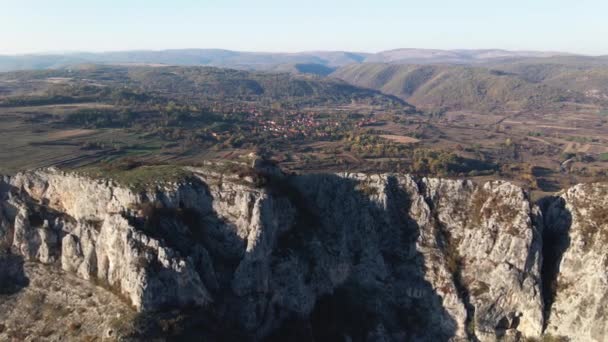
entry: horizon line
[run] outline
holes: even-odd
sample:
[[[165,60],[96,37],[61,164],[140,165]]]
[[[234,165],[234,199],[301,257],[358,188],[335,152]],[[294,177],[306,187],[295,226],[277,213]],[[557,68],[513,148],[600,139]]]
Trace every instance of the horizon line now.
[[[190,48],[172,48],[150,49],[127,49],[105,50],[71,50],[49,51],[14,53],[0,53],[0,56],[7,57],[47,56],[66,56],[85,53],[94,54],[120,53],[137,52],[157,52],[180,51],[194,50],[209,51],[221,51],[243,53],[270,54],[294,54],[317,53],[340,53],[377,54],[402,50],[437,51],[453,52],[480,51],[500,51],[516,53],[541,53],[554,54],[554,56],[564,55],[591,57],[597,57],[608,56],[608,54],[592,54],[575,52],[552,50],[516,49],[494,48],[455,48],[451,49],[433,48],[422,48],[408,47],[380,50],[375,52],[355,50],[347,50],[343,49],[329,50],[318,49],[291,51],[244,50],[221,48],[188,47]]]

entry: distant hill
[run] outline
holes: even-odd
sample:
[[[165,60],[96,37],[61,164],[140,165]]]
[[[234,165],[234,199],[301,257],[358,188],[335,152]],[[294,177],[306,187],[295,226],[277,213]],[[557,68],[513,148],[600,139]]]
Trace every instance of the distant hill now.
[[[273,83],[288,87],[281,91],[318,95],[320,91],[329,91],[328,98],[335,95],[344,100],[348,91],[360,92],[362,87],[393,96],[422,108],[438,108],[484,110],[520,110],[560,106],[564,101],[600,103],[608,107],[608,56],[584,56],[558,52],[512,51],[495,49],[467,50],[397,49],[370,54],[344,51],[318,51],[295,53],[274,53],[244,52],[215,49],[184,49],[156,51],[134,51],[99,53],[76,53],[57,55],[0,56],[0,71],[77,69],[83,73],[83,66],[93,66],[92,74],[114,70],[111,79],[118,80],[118,70],[122,70],[123,82],[138,82],[143,86],[150,84],[166,87],[173,94],[180,92],[211,94],[229,94],[241,91],[256,95],[261,88],[265,94],[281,94],[273,89]],[[192,68],[201,66],[233,69],[223,72]],[[341,79],[343,83],[323,83],[322,77]],[[184,66],[188,68],[170,71],[173,66]],[[239,74],[236,70],[251,71],[247,75]],[[355,85],[355,89],[345,90],[348,84]],[[300,77],[287,80],[288,74]],[[274,83],[265,80],[276,77]]]
[[[307,74],[321,76],[327,76],[333,72],[338,68],[334,67],[330,67],[325,65],[312,63],[298,63],[294,64],[281,64],[267,71],[282,72],[288,72],[294,74]]]
[[[476,64],[530,58],[545,58],[559,56],[574,56],[568,53],[525,51],[488,50],[441,50],[419,49],[400,49],[374,53],[368,53],[337,51],[317,51],[294,53],[275,53],[245,52],[216,49],[182,49],[178,50],[144,51],[132,51],[97,53],[38,54],[34,55],[0,56],[0,71],[58,68],[70,65],[86,63],[103,64],[116,64],[196,66],[208,66],[225,67],[252,70],[272,70],[282,65],[319,65],[331,68],[360,63],[431,64]]]
[[[510,73],[530,82],[540,83],[572,92],[578,92],[583,94],[589,98],[594,98],[604,100],[608,100],[608,58],[598,57],[582,57],[542,59],[533,59],[511,63],[495,64],[490,66],[494,69]]]
[[[254,72],[230,69],[223,69],[211,67],[135,67],[127,69],[130,80],[146,90],[160,91],[174,94],[187,93],[212,97],[235,97],[252,96],[263,97],[274,100],[301,98],[305,100],[349,102],[351,99],[374,98],[384,101],[391,101],[405,104],[404,100],[382,94],[378,91],[362,88],[334,79],[324,79],[305,77],[300,77],[287,73],[276,73]]]
[[[72,84],[123,87],[140,90],[146,93],[186,99],[197,99],[201,98],[223,100],[266,101],[270,104],[274,101],[302,104],[349,104],[353,101],[361,101],[372,104],[381,104],[389,106],[397,106],[405,111],[415,112],[415,108],[403,100],[391,95],[384,94],[376,90],[358,87],[339,80],[314,76],[296,75],[289,73],[273,73],[209,67],[194,67],[172,66],[155,67],[139,66],[114,66],[85,64],[73,67],[50,70],[20,71],[0,74],[0,82],[5,81],[13,87],[34,87],[37,83],[42,83],[42,92],[55,84],[47,80],[60,79]]]
[[[338,69],[331,76],[358,86],[379,90],[384,93],[394,95],[419,107],[428,108],[491,110],[520,110],[544,107],[568,100],[580,101],[584,96],[575,92],[568,92],[556,87],[541,83],[536,83],[507,72],[467,66],[429,65],[399,65],[367,63],[347,66]]]
[[[270,53],[242,52],[214,49],[188,49],[186,50],[136,51],[97,53],[74,53],[62,55],[34,55],[12,56],[0,56],[0,71],[58,68],[76,64],[88,63],[101,64],[169,65],[182,66],[209,66],[224,67],[254,70],[268,70],[283,64],[316,64],[328,67],[333,67],[362,62],[370,54],[349,52],[329,51],[293,53]]]
[[[364,62],[377,63],[414,64],[469,64],[486,63],[490,61],[537,57],[542,57],[565,56],[571,54],[558,52],[520,51],[512,51],[495,49],[475,50],[445,50],[423,49],[397,49],[377,53],[368,57]]]

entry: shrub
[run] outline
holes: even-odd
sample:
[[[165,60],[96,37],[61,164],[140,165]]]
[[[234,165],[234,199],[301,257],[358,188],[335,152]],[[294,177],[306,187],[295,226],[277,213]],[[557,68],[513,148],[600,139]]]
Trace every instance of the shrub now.
[[[70,322],[68,329],[71,331],[75,331],[80,330],[81,326],[81,323],[77,322],[72,322],[71,324]]]
[[[471,222],[473,226],[477,226],[482,223],[484,219],[482,209],[485,203],[489,199],[489,194],[484,189],[480,187],[473,195],[471,201],[470,209],[470,213],[466,218],[473,218],[468,222]],[[467,227],[471,228],[468,224]]]
[[[358,190],[367,196],[373,196],[378,195],[378,189],[368,184],[362,183],[357,186],[357,190]]]
[[[489,292],[489,286],[487,283],[480,281],[476,283],[475,286],[471,292],[472,295],[476,297],[477,297],[485,293]]]

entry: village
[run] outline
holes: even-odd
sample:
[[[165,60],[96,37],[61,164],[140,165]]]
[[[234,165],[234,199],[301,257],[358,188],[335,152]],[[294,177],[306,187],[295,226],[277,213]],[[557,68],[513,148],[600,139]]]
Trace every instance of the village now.
[[[378,121],[371,114],[365,115],[357,114],[354,120],[347,112],[337,115],[328,109],[318,110],[308,108],[304,109],[288,109],[267,107],[263,108],[249,104],[239,103],[230,104],[228,109],[225,103],[221,104],[211,105],[211,110],[226,113],[233,119],[247,124],[251,134],[264,134],[271,137],[278,138],[329,138],[336,132],[375,125]],[[211,133],[215,139],[227,138],[235,132],[231,130],[216,130]]]

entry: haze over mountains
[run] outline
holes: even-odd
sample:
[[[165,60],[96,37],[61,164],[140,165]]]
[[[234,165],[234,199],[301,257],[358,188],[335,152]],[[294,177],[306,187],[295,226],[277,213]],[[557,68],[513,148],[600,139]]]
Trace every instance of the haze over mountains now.
[[[608,56],[589,56],[558,52],[528,51],[510,51],[497,49],[469,50],[400,49],[371,53],[336,51],[319,51],[292,53],[243,52],[217,49],[185,49],[181,50],[109,52],[105,53],[74,53],[50,55],[39,54],[8,56],[0,56],[0,71],[59,69],[79,65],[99,64],[141,66],[207,66],[255,71],[311,75],[339,79],[355,86],[368,88],[398,97],[423,109],[472,110],[490,111],[499,110],[514,111],[559,108],[566,102],[606,105],[608,101]]]
[[[329,68],[334,68],[350,64],[371,62],[378,63],[423,64],[479,64],[535,58],[545,58],[559,56],[566,56],[588,60],[596,60],[602,63],[608,63],[608,58],[604,57],[597,58],[558,52],[522,51],[510,51],[497,49],[475,50],[441,50],[419,49],[399,49],[374,53],[369,53],[338,51],[318,51],[294,53],[279,53],[245,52],[216,49],[184,49],[179,50],[145,51],[131,51],[96,53],[83,52],[62,54],[39,54],[0,56],[0,71],[8,71],[64,67],[69,65],[87,63],[110,64],[162,64],[167,65],[212,66],[259,70],[288,69],[289,65],[302,64],[306,65],[312,64]]]

